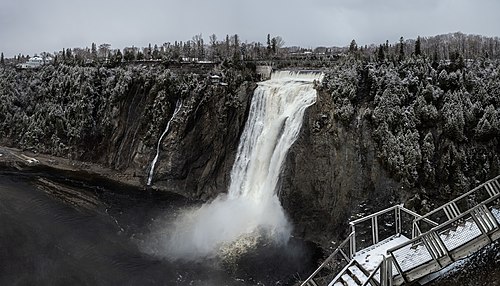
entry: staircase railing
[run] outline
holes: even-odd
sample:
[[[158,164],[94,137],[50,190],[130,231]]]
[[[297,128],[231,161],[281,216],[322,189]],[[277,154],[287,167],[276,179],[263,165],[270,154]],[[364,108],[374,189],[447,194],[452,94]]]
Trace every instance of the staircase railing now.
[[[426,232],[436,226],[459,216],[464,212],[489,199],[490,198],[500,194],[500,175],[489,180],[466,193],[443,205],[420,217],[415,219],[413,223],[414,224],[413,228],[417,231],[417,235]]]
[[[352,231],[349,235],[334,251],[318,268],[318,269],[311,274],[301,285],[304,286],[311,286],[328,285],[333,279],[337,273],[341,269],[343,269],[351,263],[354,253],[352,252],[353,246],[354,233]]]
[[[349,235],[334,251],[319,267],[316,271],[309,276],[301,285],[306,286],[328,285],[336,276],[347,268],[358,250],[366,248],[376,244],[380,241],[392,236],[402,234],[410,236],[415,234],[415,230],[411,229],[413,221],[421,215],[405,208],[401,205],[396,205],[350,222],[351,231]],[[366,230],[370,231],[369,235]]]
[[[435,226],[426,232],[408,241],[390,249],[386,252],[393,258],[394,265],[401,278],[406,282],[412,281],[423,276],[422,273],[415,273],[412,277],[409,273],[413,270],[422,266],[434,263],[436,270],[443,268],[456,260],[464,257],[472,251],[476,251],[484,245],[477,243],[478,237],[484,237],[488,243],[492,241],[489,235],[492,231],[498,230],[500,223],[500,212],[498,209],[500,206],[500,194],[497,194],[441,224]],[[468,249],[461,250],[466,244]],[[449,239],[451,235],[454,239]]]
[[[416,231],[411,223],[422,216],[404,207],[402,203],[355,220],[350,222],[351,233],[354,233],[354,253],[360,249],[364,249],[392,236],[402,234],[408,237],[413,237],[416,235]]]
[[[400,205],[396,205],[350,222],[351,233],[321,265],[313,274],[300,285],[305,286],[331,285],[355,262],[353,258],[359,250],[368,248],[387,238],[399,235],[406,235],[410,240],[388,250],[382,261],[375,270],[370,273],[369,278],[364,285],[371,284],[378,270],[380,274],[380,285],[392,285],[396,278],[408,282],[426,275],[432,271],[440,269],[456,260],[461,258],[485,245],[484,242],[477,243],[479,236],[490,242],[498,237],[492,238],[493,233],[500,236],[498,231],[500,224],[500,175],[424,215],[420,215]],[[452,231],[454,235],[465,236],[450,240],[446,240]],[[470,227],[469,231],[456,231],[460,227],[466,226]],[[412,271],[424,265],[428,268],[423,271]],[[393,272],[394,267],[397,273]]]
[[[385,259],[378,264],[378,265],[370,274],[367,279],[362,285],[363,286],[371,285],[373,286],[377,286],[381,284],[379,282],[375,280],[375,276],[379,271],[379,275],[382,275],[382,267],[385,262]],[[379,281],[381,278],[383,277],[379,277]]]

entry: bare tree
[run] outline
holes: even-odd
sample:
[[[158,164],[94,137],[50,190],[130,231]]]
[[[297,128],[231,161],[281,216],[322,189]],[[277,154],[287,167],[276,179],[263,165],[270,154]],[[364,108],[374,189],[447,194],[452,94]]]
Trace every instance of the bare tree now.
[[[276,48],[279,49],[284,47],[285,43],[285,42],[281,36],[277,36],[275,37],[274,37],[276,45]]]
[[[202,34],[201,33],[194,36],[193,36],[192,40],[196,50],[196,57],[200,59],[200,60],[204,58],[205,54],[204,49],[204,42]]]
[[[98,57],[101,58],[107,59],[109,56],[111,45],[109,44],[104,43],[100,45],[99,44],[98,51]]]

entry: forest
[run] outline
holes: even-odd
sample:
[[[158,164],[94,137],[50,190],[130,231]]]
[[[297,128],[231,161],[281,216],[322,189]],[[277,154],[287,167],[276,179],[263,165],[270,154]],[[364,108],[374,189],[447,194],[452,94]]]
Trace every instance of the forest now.
[[[350,130],[355,131],[361,120],[369,121],[372,131],[372,137],[377,145],[377,156],[390,173],[404,188],[420,195],[422,199],[437,198],[445,199],[454,196],[463,190],[471,189],[479,183],[500,173],[500,61],[482,58],[464,60],[459,57],[446,61],[436,61],[428,57],[414,55],[396,63],[389,60],[368,62],[351,57],[331,68],[319,88],[320,92],[328,94],[334,102],[334,115],[338,122]]]

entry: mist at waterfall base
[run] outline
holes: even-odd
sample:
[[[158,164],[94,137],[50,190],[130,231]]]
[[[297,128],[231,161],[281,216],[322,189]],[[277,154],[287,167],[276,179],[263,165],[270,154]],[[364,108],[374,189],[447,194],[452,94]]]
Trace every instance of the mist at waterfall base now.
[[[300,277],[308,276],[315,268],[322,253],[314,244],[291,238],[286,248],[262,247],[238,259],[236,267],[207,260],[195,263],[188,261],[173,261],[145,253],[139,248],[149,236],[149,231],[158,225],[160,216],[164,222],[172,221],[181,210],[197,204],[179,195],[166,192],[150,192],[86,176],[82,182],[80,178],[72,178],[66,173],[54,174],[52,170],[39,170],[34,173],[14,169],[8,172],[0,167],[0,285],[141,285],[180,285],[209,286],[230,285],[239,286],[262,285],[292,285]],[[40,184],[40,178],[63,185],[78,192],[80,198],[90,199],[97,204],[91,208],[65,202],[58,196],[51,195],[55,190],[47,192]]]
[[[231,183],[227,194],[222,194],[212,201],[199,207],[186,210],[173,221],[160,223],[152,233],[144,248],[146,252],[165,257],[171,260],[197,261],[218,258],[225,262],[239,259],[245,254],[263,246],[285,247],[290,238],[292,228],[280,203],[277,192],[279,177],[287,152],[298,136],[306,108],[316,102],[316,92],[313,87],[313,81],[319,79],[320,74],[306,73],[278,72],[273,74],[271,79],[260,83],[254,93],[247,122],[241,137],[235,161],[231,173]],[[286,250],[293,252],[291,247]]]

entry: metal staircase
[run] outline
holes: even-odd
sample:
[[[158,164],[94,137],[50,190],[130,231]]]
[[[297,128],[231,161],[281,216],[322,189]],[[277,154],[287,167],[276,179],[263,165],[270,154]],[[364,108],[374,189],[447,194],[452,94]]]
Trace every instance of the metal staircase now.
[[[469,255],[500,238],[500,175],[424,215],[420,215],[405,208],[400,204],[350,222],[351,233],[320,266],[301,286],[349,286],[353,285],[360,286],[368,285],[381,286],[399,285],[412,282],[446,267],[452,263]]]

